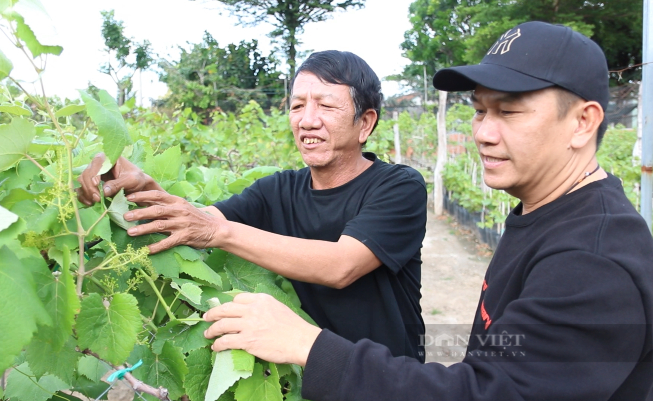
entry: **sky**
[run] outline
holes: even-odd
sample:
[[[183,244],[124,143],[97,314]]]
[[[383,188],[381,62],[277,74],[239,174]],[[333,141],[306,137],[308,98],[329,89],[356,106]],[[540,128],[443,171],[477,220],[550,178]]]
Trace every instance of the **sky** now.
[[[179,53],[179,46],[190,48],[189,43],[201,43],[204,31],[208,31],[221,46],[246,40],[257,39],[265,55],[274,48],[266,34],[273,29],[266,23],[255,27],[242,27],[217,1],[205,0],[40,0],[50,20],[29,8],[19,10],[44,45],[61,45],[64,49],[60,56],[48,56],[45,72],[43,78],[47,96],[57,95],[63,98],[78,98],[77,89],[85,89],[90,82],[114,95],[116,86],[109,77],[98,72],[99,66],[109,58],[102,50],[104,46],[101,34],[102,19],[100,11],[114,9],[116,20],[123,21],[125,35],[137,41],[149,40],[155,53],[161,58],[176,59]],[[366,60],[381,79],[383,92],[386,97],[399,93],[402,88],[396,83],[383,81],[383,77],[400,72],[409,61],[403,57],[400,45],[404,38],[404,32],[409,29],[408,8],[412,0],[367,0],[364,9],[337,12],[327,21],[308,24],[300,38],[303,43],[298,50],[304,51],[337,50],[353,52]],[[6,37],[0,37],[0,48],[14,63],[13,77],[23,80],[25,89],[32,91],[39,89],[34,83],[36,74],[24,55],[12,46]],[[149,103],[148,99],[163,97],[167,90],[166,85],[159,82],[155,72],[144,72],[140,81],[137,73],[134,79],[134,90],[141,90],[145,106]]]

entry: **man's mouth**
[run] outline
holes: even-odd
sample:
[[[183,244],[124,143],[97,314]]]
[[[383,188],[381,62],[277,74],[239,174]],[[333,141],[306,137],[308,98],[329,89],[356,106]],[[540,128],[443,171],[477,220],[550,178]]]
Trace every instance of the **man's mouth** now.
[[[314,144],[323,142],[325,141],[319,138],[310,138],[306,137],[303,139],[303,143],[306,144]]]
[[[492,163],[496,163],[501,162],[507,160],[505,159],[501,159],[488,156],[485,156],[484,159],[487,162]]]

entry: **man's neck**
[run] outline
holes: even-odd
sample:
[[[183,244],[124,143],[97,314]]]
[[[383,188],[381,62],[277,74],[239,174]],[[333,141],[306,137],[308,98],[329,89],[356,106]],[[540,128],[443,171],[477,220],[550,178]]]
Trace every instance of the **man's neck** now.
[[[330,189],[343,185],[357,177],[374,163],[361,154],[350,161],[342,160],[337,165],[333,165],[322,167],[310,167],[312,182],[312,188],[318,190]]]
[[[589,162],[583,163],[564,176],[564,179],[560,179],[553,185],[553,189],[545,190],[539,193],[517,196],[521,201],[523,205],[522,215],[529,213],[561,197],[577,190],[591,183],[602,179],[607,178],[607,173],[602,169],[595,170],[598,165],[597,158],[593,157]]]

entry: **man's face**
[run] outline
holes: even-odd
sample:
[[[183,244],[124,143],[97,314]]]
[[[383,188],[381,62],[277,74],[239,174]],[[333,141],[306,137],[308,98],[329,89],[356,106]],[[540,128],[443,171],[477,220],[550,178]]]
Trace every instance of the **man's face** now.
[[[367,136],[361,142],[361,122],[354,123],[355,110],[349,87],[345,85],[336,85],[322,82],[316,75],[308,73],[300,73],[295,79],[293,87],[289,117],[296,145],[300,152],[305,163],[312,168],[332,167],[347,162],[361,153],[361,145]]]
[[[484,179],[487,185],[496,189],[503,189],[512,195],[522,199],[530,197],[544,197],[556,188],[557,179],[569,163],[572,156],[568,146],[578,122],[571,112],[564,118],[559,118],[557,94],[554,88],[516,94],[494,91],[478,85],[473,95],[473,104],[477,112],[472,121],[472,129],[476,145],[479,151],[484,169]]]

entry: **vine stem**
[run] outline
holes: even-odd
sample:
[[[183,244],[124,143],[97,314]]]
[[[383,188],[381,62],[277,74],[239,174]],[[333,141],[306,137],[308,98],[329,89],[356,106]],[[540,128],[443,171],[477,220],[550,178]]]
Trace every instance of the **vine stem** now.
[[[108,212],[108,209],[105,209],[103,213],[101,215],[89,228],[86,232],[87,234],[91,232],[100,221],[105,217]]]
[[[148,282],[152,289],[155,293],[164,309],[170,320],[176,320],[175,316],[172,312],[170,308],[165,301],[163,297],[156,286],[154,282],[142,269],[143,268],[137,267],[138,271],[142,274],[143,278]]]
[[[153,309],[153,311],[151,319],[152,320],[155,318],[156,314],[160,301],[157,297],[157,300]],[[159,291],[161,294],[166,284],[166,282],[164,281]]]

